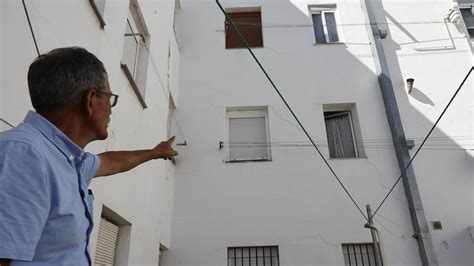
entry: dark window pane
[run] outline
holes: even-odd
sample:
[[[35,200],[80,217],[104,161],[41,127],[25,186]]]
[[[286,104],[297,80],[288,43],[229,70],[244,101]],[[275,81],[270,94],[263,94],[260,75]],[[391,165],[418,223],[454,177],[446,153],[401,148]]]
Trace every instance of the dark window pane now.
[[[326,38],[324,33],[324,29],[322,21],[322,17],[321,14],[312,14],[313,24],[316,42],[317,43],[327,43]]]
[[[337,30],[337,27],[334,13],[332,12],[326,12],[325,15],[326,24],[328,33],[329,41],[330,42],[339,42]]]

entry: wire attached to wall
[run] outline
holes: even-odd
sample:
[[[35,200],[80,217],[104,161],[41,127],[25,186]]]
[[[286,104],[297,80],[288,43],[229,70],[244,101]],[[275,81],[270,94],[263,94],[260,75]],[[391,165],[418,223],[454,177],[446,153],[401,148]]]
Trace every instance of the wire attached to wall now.
[[[38,46],[34,32],[32,26],[28,12],[25,2],[25,0],[22,0],[23,5],[24,9],[27,19],[29,26],[33,39],[34,43],[37,53],[37,54],[39,58],[40,54]]]
[[[474,68],[474,67],[471,67],[471,68],[448,103],[434,124],[423,141],[418,148],[415,153],[406,166],[402,172],[399,177],[391,188],[388,193],[379,205],[375,211],[370,218],[373,218],[377,213],[396,186],[402,178],[407,170],[411,165],[413,161],[431,134],[434,130],[441,119],[457,95],[472,72]]]
[[[349,192],[340,179],[329,164],[313,140],[300,121],[278,89],[260,62],[251,49],[248,43],[243,36],[230,17],[219,2],[219,0],[215,0],[217,4],[225,16],[227,21],[231,24],[234,31],[238,36],[241,42],[243,43],[254,59],[269,81],[274,89],[280,97],[303,131],[325,163],[333,175],[354,204],[364,218],[364,219],[368,221],[368,219],[353,197]]]
[[[1,121],[6,124],[12,128],[16,127],[15,126],[4,119],[2,118],[0,118],[0,122]]]

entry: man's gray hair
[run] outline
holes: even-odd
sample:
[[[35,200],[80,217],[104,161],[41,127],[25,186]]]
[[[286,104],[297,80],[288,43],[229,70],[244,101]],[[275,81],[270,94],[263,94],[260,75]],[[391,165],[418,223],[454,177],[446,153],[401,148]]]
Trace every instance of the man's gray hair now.
[[[95,89],[99,91],[103,91],[105,87],[105,81],[107,77],[107,73],[103,64],[97,57],[83,48],[79,47],[67,47],[55,49],[46,54],[41,55],[30,65],[28,73],[28,85],[32,104],[37,112],[53,111],[69,104],[77,97],[84,94],[88,89]]]

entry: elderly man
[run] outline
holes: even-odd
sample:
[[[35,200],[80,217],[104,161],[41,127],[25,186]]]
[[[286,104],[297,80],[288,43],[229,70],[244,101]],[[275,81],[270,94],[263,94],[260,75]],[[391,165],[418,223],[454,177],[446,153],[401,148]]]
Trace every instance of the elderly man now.
[[[112,109],[119,97],[111,92],[106,71],[101,61],[83,48],[71,47],[52,50],[47,54],[39,56],[30,66],[28,74],[28,84],[32,104],[36,112],[29,112],[23,122],[18,127],[0,134],[0,265],[91,265],[91,258],[88,245],[92,227],[92,195],[88,187],[93,177],[111,175],[129,170],[151,159],[173,159],[177,154],[172,147],[174,137],[149,150],[107,152],[97,155],[88,153],[83,150],[86,145],[95,140],[103,140],[107,138],[107,129]]]

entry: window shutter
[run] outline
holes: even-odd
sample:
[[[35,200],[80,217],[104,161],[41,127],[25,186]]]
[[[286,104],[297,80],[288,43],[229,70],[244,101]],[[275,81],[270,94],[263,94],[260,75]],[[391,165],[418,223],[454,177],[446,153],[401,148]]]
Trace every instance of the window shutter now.
[[[263,41],[261,19],[261,12],[239,12],[237,13],[229,13],[229,15],[238,29],[249,45],[251,47],[263,47]],[[238,35],[235,31],[230,23],[226,21],[225,27],[226,33],[226,48],[241,48],[246,46],[242,43]]]
[[[113,265],[115,256],[115,248],[117,241],[118,236],[119,228],[118,226],[108,221],[101,217],[99,228],[99,233],[97,243],[96,253],[95,255],[94,264],[99,265]]]
[[[229,154],[230,160],[263,160],[268,159],[267,137],[266,130],[266,124],[265,117],[252,117],[248,118],[229,118],[229,130],[230,150]]]

